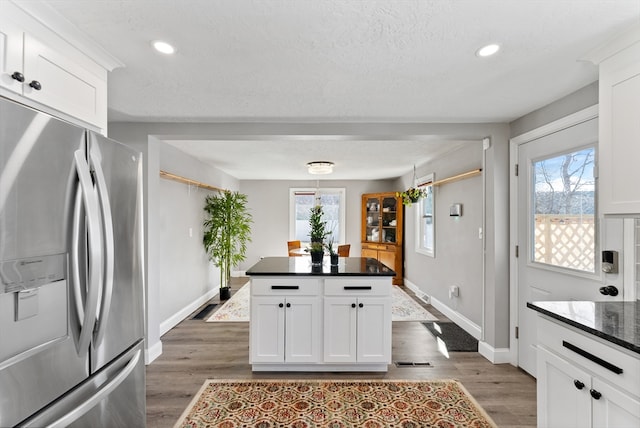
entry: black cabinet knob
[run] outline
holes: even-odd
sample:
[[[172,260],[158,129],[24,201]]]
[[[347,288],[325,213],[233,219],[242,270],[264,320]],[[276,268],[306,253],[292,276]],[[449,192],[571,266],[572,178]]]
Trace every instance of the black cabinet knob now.
[[[586,385],[582,382],[578,380],[574,380],[574,385],[578,390],[582,390],[585,386]]]
[[[619,295],[619,291],[616,286],[611,285],[610,285],[599,288],[599,292],[604,295],[615,296]]]
[[[17,71],[16,71],[10,76],[15,80],[16,80],[21,83],[25,81],[24,75],[21,73]]]
[[[281,308],[285,305],[283,303],[279,303],[278,306],[279,307]]]
[[[41,90],[42,87],[39,81],[34,80],[29,83],[29,86],[33,88],[33,89],[38,91]]]
[[[602,396],[602,395],[599,391],[592,389],[590,390],[590,394],[594,399],[599,400]]]
[[[286,305],[287,308],[290,308],[291,306],[290,302],[289,304],[288,302]]]
[[[352,308],[355,308],[356,306],[355,302],[354,304],[353,302],[351,305]]]
[[[363,303],[359,303],[358,307],[359,305],[359,308],[363,308],[364,304],[363,306]]]

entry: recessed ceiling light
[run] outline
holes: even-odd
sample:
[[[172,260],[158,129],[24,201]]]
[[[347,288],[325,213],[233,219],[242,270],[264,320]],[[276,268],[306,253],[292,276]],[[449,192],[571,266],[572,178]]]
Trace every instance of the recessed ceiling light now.
[[[497,44],[490,44],[481,48],[476,51],[476,55],[480,57],[487,57],[493,55],[499,51],[501,47]]]
[[[167,55],[175,53],[176,49],[170,44],[166,42],[162,41],[154,41],[153,43],[152,41],[152,46],[159,52]]]

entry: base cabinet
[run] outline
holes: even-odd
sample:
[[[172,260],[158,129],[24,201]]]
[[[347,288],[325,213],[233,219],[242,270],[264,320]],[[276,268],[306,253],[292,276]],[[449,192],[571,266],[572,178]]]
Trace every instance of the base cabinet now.
[[[281,297],[261,296],[252,298],[251,310],[257,322],[252,322],[251,335],[254,340],[251,349],[253,362],[318,362],[320,358],[319,334],[320,310],[320,302],[319,297]]]
[[[385,326],[389,324],[390,308],[389,299],[372,297],[326,297],[324,301],[324,317],[325,321],[324,340],[324,362],[383,362],[388,363],[390,359],[390,330]]]
[[[335,278],[319,279],[311,277],[283,278],[252,277],[250,303],[250,361],[254,371],[386,371],[391,360],[391,277],[371,279],[350,277],[346,279]]]
[[[538,318],[539,344],[537,354],[537,395],[538,427],[586,428],[590,427],[607,428],[633,428],[640,427],[640,398],[637,393],[640,388],[640,357],[636,359],[623,351],[612,348],[544,318]],[[623,372],[617,373],[603,367],[601,362],[610,363]],[[593,361],[584,355],[595,356],[601,363]]]

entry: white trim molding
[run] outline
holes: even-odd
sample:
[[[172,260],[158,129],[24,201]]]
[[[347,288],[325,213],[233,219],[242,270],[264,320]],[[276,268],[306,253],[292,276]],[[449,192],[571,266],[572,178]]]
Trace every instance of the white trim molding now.
[[[489,361],[494,364],[500,364],[511,363],[511,355],[510,348],[494,348],[484,341],[480,341],[478,345],[478,352]]]
[[[145,365],[149,365],[150,364],[157,358],[162,354],[162,341],[159,340],[154,344],[145,348]]]
[[[480,340],[482,332],[481,327],[464,316],[458,312],[452,309],[448,306],[434,297],[430,297],[430,301],[432,306],[443,314],[448,318],[475,338]]]
[[[183,308],[167,319],[160,323],[160,336],[164,335],[164,334],[170,330],[182,321],[189,315],[209,300],[218,294],[219,288],[214,289],[210,290],[202,296],[196,299],[191,303]]]

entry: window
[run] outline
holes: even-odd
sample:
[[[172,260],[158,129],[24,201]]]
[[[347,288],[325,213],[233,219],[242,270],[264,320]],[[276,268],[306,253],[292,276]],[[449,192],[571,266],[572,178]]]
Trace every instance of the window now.
[[[595,272],[596,236],[596,193],[595,180],[593,172],[595,149],[591,147],[563,154],[533,162],[533,180],[532,204],[534,212],[530,229],[533,236],[532,243],[534,247],[532,251],[534,262],[582,271],[591,273]]]
[[[426,196],[417,203],[417,221],[416,252],[430,256],[435,258],[435,203],[432,183],[434,182],[434,174],[430,174],[421,178],[417,182],[417,187],[425,190]]]
[[[333,238],[334,242],[339,243],[345,243],[345,188],[327,188],[323,189],[305,188],[290,188],[290,240],[299,240],[304,243],[310,243],[309,230],[309,217],[311,208],[318,204],[322,206],[324,214],[323,218],[327,223],[327,229],[330,233],[326,240]]]

